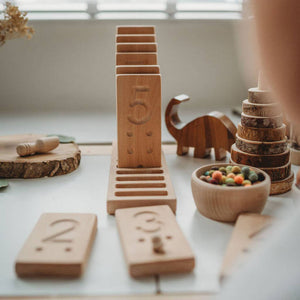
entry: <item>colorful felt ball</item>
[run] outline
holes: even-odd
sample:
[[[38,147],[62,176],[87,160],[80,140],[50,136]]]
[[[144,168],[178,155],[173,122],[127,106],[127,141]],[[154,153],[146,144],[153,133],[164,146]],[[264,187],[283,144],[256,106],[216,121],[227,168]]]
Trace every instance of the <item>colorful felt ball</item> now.
[[[239,173],[241,173],[241,171],[240,167],[237,166],[233,166],[231,171],[236,174]]]
[[[239,175],[235,176],[234,180],[236,184],[241,185],[242,185],[242,184],[244,180],[243,176]]]
[[[227,184],[234,184],[235,182],[233,178],[227,178],[225,182]]]
[[[258,179],[258,175],[254,172],[250,172],[249,176],[248,177],[251,182],[256,182]]]
[[[246,179],[248,177],[250,172],[250,168],[246,166],[244,167],[243,167],[241,171],[242,173],[242,175],[243,173]]]
[[[217,182],[221,182],[222,180],[222,178],[223,174],[219,171],[214,171],[212,175],[212,178],[216,180]]]
[[[235,178],[235,174],[233,173],[229,173],[227,176],[227,178],[231,178],[234,179]]]
[[[251,185],[251,181],[249,180],[244,180],[242,183],[242,185],[245,185],[243,186],[247,185]]]

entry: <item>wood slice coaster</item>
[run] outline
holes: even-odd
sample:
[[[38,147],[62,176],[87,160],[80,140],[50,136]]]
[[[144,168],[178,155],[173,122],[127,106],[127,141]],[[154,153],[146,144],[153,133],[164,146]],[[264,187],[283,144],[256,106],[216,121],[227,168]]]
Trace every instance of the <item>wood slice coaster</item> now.
[[[279,181],[272,182],[271,185],[270,195],[276,195],[285,193],[292,189],[292,187],[294,180],[294,175],[293,171],[290,175],[290,176],[283,180]]]
[[[176,199],[174,190],[170,178],[164,155],[162,151],[162,166],[153,168],[118,168],[117,149],[117,143],[113,143],[111,160],[111,164],[107,200],[107,212],[110,214],[114,214],[117,209],[124,208],[159,205],[169,205],[173,212],[176,213]]]
[[[287,139],[281,140],[282,141],[268,142],[264,142],[247,140],[242,138],[237,135],[236,136],[236,146],[238,149],[247,153],[263,155],[267,155],[278,154],[285,152],[287,149]]]
[[[244,100],[242,105],[243,113],[250,116],[268,117],[272,117],[280,115],[281,112],[280,109],[279,105],[276,103],[265,104],[251,103],[250,103],[247,98],[246,100]]]
[[[266,172],[270,177],[272,182],[277,181],[283,180],[290,176],[291,172],[291,162],[289,162],[289,163],[281,167],[269,168],[259,168],[262,170]]]
[[[241,124],[238,124],[237,132],[238,136],[247,140],[268,142],[284,140],[286,137],[286,125],[284,124],[278,128],[271,129],[269,128],[254,128],[242,126]]]
[[[295,165],[298,165],[299,167],[300,163],[300,151],[295,149],[291,147],[290,146],[291,158],[291,163]]]
[[[285,152],[284,152],[280,154],[268,155],[262,155],[250,154],[242,151],[237,148],[235,144],[233,144],[231,148],[231,157],[232,161],[236,163],[241,164],[247,165],[259,168],[265,168],[278,167],[286,165],[289,161],[290,157],[290,152],[288,148]]]
[[[243,113],[241,115],[241,124],[246,127],[259,128],[277,128],[281,127],[283,123],[282,124],[283,120],[281,115],[273,117],[264,117],[250,116]]]
[[[16,153],[16,146],[20,143],[24,143],[33,142],[37,139],[46,135],[27,134],[22,135],[13,135],[0,137],[0,177],[5,178],[33,178],[50,177],[70,173],[78,168],[81,157],[81,153],[78,147],[75,143],[61,144],[55,149],[45,154],[36,154],[31,156],[21,157]]]
[[[257,88],[252,88],[248,89],[248,98],[249,102],[254,103],[265,104],[272,103],[276,102],[273,100],[272,93],[271,95],[270,91],[264,90],[260,90],[256,87]]]

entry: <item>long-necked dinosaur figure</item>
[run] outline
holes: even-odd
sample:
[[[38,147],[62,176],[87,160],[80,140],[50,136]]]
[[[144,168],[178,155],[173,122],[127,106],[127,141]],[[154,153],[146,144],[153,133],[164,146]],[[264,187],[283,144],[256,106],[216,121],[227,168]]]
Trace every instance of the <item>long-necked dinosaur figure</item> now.
[[[189,147],[194,147],[194,157],[204,157],[210,154],[211,148],[214,148],[216,160],[221,160],[226,157],[226,151],[230,151],[231,146],[235,141],[235,137],[237,130],[235,126],[229,118],[220,112],[214,111],[208,114],[195,119],[188,123],[183,123],[178,116],[178,110],[181,103],[189,100],[188,95],[179,95],[170,100],[165,113],[165,119],[166,125],[170,133],[177,141],[177,155],[184,155],[188,153]]]

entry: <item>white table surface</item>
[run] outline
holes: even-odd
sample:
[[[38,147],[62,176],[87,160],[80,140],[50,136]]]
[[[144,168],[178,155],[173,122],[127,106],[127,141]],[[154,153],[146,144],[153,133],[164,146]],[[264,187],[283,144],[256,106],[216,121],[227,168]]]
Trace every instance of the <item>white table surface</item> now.
[[[176,218],[193,249],[196,256],[196,267],[193,273],[186,275],[178,275],[160,276],[156,281],[154,277],[143,279],[132,279],[129,275],[125,264],[114,217],[106,214],[106,197],[110,160],[110,156],[83,156],[79,169],[72,173],[67,175],[50,178],[24,180],[20,179],[10,180],[9,187],[0,191],[0,295],[52,295],[110,295],[153,294],[159,291],[166,293],[217,292],[219,288],[218,276],[225,251],[233,229],[233,225],[210,220],[202,216],[195,208],[190,186],[190,178],[193,170],[202,165],[212,163],[211,159],[196,159],[191,156],[179,157],[172,153],[166,156],[168,166],[177,197],[178,205]],[[43,212],[90,212],[98,215],[98,231],[87,268],[83,277],[79,279],[19,279],[14,272],[14,261],[21,247],[40,216]],[[22,116],[18,119],[15,115],[7,115],[2,119],[1,130],[3,135],[26,132],[38,132],[45,133],[56,132],[74,135],[82,142],[87,141],[94,142],[107,140],[111,141],[111,130],[108,126],[95,137],[96,130],[93,125],[97,122],[96,114],[90,116],[86,114],[80,117],[81,122],[74,124],[75,116],[70,115],[57,117],[49,115],[36,117],[32,114]],[[289,216],[300,198],[298,190],[294,187],[292,191],[282,195],[269,198],[263,213],[274,216],[278,215]],[[33,131],[40,117],[43,124],[38,131]],[[107,122],[114,125],[114,118],[106,114]],[[84,130],[79,127],[85,120]],[[86,132],[87,128],[91,128],[92,133]],[[294,172],[299,168],[293,166]],[[78,128],[80,134],[75,134]]]
[[[137,294],[153,294],[159,289],[164,293],[183,292],[215,292],[219,290],[218,275],[225,250],[233,228],[233,224],[227,224],[210,220],[204,217],[196,210],[190,188],[190,176],[193,170],[201,165],[211,163],[211,159],[196,159],[192,157],[179,157],[175,155],[166,155],[167,162],[178,201],[177,220],[196,254],[196,267],[193,273],[186,275],[161,276],[156,284],[154,276],[147,279],[131,279],[126,268],[114,218],[106,214],[106,195],[110,160],[110,156],[83,156],[79,169],[72,173],[67,175],[49,178],[24,180],[20,179],[10,180],[10,186],[0,192],[0,235],[1,239],[0,256],[0,295],[114,295]],[[64,280],[60,279],[18,279],[14,272],[14,261],[22,245],[34,226],[39,217],[44,212],[87,212],[96,213],[98,217],[98,231],[86,272],[81,279]],[[273,215],[282,214],[288,216],[293,209],[299,193],[295,188],[283,196],[270,197],[263,213]]]

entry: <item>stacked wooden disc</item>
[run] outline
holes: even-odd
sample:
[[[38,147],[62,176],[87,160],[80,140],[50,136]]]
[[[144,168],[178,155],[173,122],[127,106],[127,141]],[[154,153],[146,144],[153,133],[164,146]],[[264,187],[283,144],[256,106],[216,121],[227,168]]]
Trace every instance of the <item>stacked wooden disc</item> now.
[[[278,104],[273,101],[271,93],[259,84],[259,88],[252,88],[248,90],[248,99],[243,101],[243,112],[241,116],[241,122],[238,126],[236,138],[236,143],[232,146],[231,153],[231,161],[236,163],[248,165],[262,169],[271,177],[271,195],[280,194],[287,192],[291,189],[295,175],[291,171],[290,152],[288,145],[286,134],[286,126],[282,121],[282,115]]]

